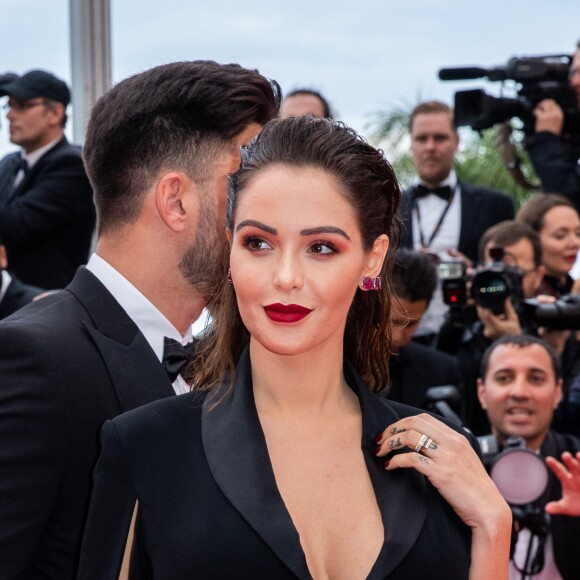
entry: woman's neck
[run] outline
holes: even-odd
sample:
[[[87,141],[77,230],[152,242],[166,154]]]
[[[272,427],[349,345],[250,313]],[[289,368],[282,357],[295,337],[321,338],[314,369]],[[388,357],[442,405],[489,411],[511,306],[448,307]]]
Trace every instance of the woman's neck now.
[[[289,412],[305,415],[324,413],[350,412],[358,407],[358,399],[346,383],[343,373],[343,356],[342,345],[338,348],[324,348],[297,355],[279,355],[271,352],[255,341],[251,340],[250,347],[254,396],[258,412]]]

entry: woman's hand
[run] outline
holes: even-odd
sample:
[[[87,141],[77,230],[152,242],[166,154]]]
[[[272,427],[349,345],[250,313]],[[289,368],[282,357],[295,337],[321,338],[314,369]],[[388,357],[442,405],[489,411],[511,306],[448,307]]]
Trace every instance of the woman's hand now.
[[[570,452],[564,452],[561,457],[562,463],[553,457],[546,457],[546,463],[558,478],[562,486],[562,498],[557,501],[553,501],[548,503],[545,508],[546,512],[553,515],[557,515],[580,516],[580,452],[577,452],[575,458]]]
[[[387,428],[376,440],[378,445],[376,455],[387,459],[384,467],[388,470],[403,468],[414,468],[425,476],[451,506],[464,523],[472,529],[472,561],[470,571],[470,579],[507,578],[512,524],[511,510],[488,475],[481,461],[469,443],[468,439],[428,414],[421,414],[400,420]],[[394,450],[409,448],[411,452],[389,456]]]

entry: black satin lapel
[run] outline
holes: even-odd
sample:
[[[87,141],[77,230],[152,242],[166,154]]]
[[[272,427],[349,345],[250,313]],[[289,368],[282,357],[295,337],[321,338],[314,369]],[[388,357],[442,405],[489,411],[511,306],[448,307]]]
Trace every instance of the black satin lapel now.
[[[153,401],[175,395],[174,391],[168,377],[159,361],[150,346],[141,332],[137,332],[133,340],[129,345],[125,345],[100,333],[99,331],[85,323],[86,328],[99,350],[106,365],[118,398],[122,411],[126,412]]]
[[[412,248],[413,246],[412,213],[412,203],[411,205],[412,195],[410,192],[415,190],[413,189],[403,193],[399,211],[399,217],[401,221],[401,232],[400,245],[401,247]]]
[[[478,235],[479,230],[473,226],[477,223],[479,210],[481,204],[482,198],[479,192],[470,189],[468,184],[459,183],[461,198],[461,208],[460,233],[458,245],[458,250],[464,254],[469,252],[470,247],[477,247],[477,241],[473,237]]]
[[[212,402],[219,398],[219,392],[205,399],[202,417],[202,434],[205,453],[215,481],[226,497],[290,570],[300,578],[311,578],[300,543],[298,534],[278,490],[253,397],[251,371],[249,355],[246,349],[237,366],[235,387],[233,394],[212,409]]]
[[[391,472],[384,469],[384,458],[377,458],[374,453],[376,448],[374,438],[387,427],[400,419],[388,401],[383,400],[371,393],[350,364],[345,363],[345,375],[348,383],[359,397],[363,419],[362,447],[365,458],[383,521],[385,537],[385,544],[378,561],[372,569],[370,578],[383,578],[393,571],[415,545],[423,527],[427,514],[427,489],[424,477],[413,469],[399,469]]]
[[[91,320],[84,321],[84,325],[100,352],[109,373],[123,411],[127,411],[147,403],[175,394],[168,377],[147,341],[133,321],[110,293],[94,275],[85,268],[80,268],[71,283],[66,290],[74,294],[86,310]]]

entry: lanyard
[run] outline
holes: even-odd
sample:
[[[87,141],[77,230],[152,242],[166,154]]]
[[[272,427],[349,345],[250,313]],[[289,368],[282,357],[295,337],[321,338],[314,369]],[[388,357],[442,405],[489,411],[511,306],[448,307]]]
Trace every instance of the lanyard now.
[[[428,249],[439,232],[447,214],[453,201],[457,187],[457,183],[451,191],[450,197],[445,207],[442,212],[436,225],[429,238],[426,243],[421,223],[421,215],[417,198],[413,198],[413,209],[415,210],[421,246]]]

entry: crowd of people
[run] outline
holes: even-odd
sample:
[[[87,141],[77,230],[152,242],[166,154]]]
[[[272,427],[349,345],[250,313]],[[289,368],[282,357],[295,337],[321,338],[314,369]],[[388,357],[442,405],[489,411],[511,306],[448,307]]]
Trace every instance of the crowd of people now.
[[[93,106],[82,151],[63,136],[71,97],[67,84],[46,71],[34,70],[0,83],[0,96],[7,99],[10,140],[21,149],[0,160],[0,576],[8,580],[154,578],[501,578],[577,579],[575,547],[580,541],[580,306],[571,272],[580,249],[580,189],[575,152],[562,134],[563,112],[554,100],[536,103],[536,137],[529,150],[545,189],[517,209],[509,195],[459,180],[453,166],[460,143],[451,107],[440,101],[417,104],[408,122],[416,181],[404,192],[383,152],[334,118],[329,102],[315,89],[298,89],[283,95],[278,83],[242,66],[193,61],[161,65],[121,81]],[[496,457],[517,447],[541,459],[545,484],[535,499],[522,506],[507,502],[494,469]],[[568,75],[580,109],[580,45]],[[206,307],[212,322],[196,337],[191,327]]]

